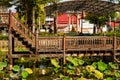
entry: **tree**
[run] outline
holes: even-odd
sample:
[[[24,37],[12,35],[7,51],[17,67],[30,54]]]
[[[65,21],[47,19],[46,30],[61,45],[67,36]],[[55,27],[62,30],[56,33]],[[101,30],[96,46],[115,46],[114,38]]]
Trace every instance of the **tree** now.
[[[90,21],[91,24],[92,22],[95,26],[94,27],[93,33],[95,33],[96,29],[95,31],[96,28],[95,27],[99,28],[98,29],[102,26],[106,24],[106,22],[110,22],[109,21],[110,16],[113,21],[114,19],[115,18],[117,14],[115,12],[113,13],[108,14],[104,15],[97,14],[93,13],[95,14],[91,13],[88,13],[85,17],[85,19]]]
[[[14,5],[16,5],[16,9],[18,13],[20,19],[24,19],[26,21],[24,21],[26,25],[27,23],[28,27],[32,28],[33,24],[33,19],[34,21],[33,17],[34,17],[33,15],[35,15],[35,19],[35,23],[38,24],[39,20],[40,17],[40,20],[41,24],[44,24],[45,19],[45,15],[44,6],[46,6],[48,3],[53,2],[58,0],[16,0],[18,1],[14,1]],[[39,25],[35,25],[37,26]]]

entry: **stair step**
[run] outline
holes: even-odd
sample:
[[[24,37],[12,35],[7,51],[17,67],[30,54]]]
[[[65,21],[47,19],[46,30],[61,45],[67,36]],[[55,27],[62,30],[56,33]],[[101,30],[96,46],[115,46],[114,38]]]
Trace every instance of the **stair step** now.
[[[30,50],[30,53],[35,53],[35,48],[32,44],[31,42],[30,44],[30,42],[26,40],[27,39],[18,32],[16,31],[18,30],[14,30],[13,28],[12,33],[14,36],[15,37],[20,41],[21,41],[24,46]]]

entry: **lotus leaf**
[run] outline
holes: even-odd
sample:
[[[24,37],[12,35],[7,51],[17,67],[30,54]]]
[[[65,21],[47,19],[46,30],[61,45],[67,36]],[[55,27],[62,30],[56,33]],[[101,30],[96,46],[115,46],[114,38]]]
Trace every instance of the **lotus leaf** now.
[[[76,66],[80,65],[79,64],[79,62],[77,58],[73,58],[73,60],[71,60],[73,65]]]
[[[24,71],[21,73],[22,77],[22,78],[26,79],[28,76],[28,72]]]
[[[94,68],[97,68],[98,63],[97,62],[93,62],[92,65]]]
[[[103,63],[105,62],[99,61],[98,64],[98,69],[101,71],[103,71],[107,69],[107,64]]]
[[[10,77],[15,79],[18,78],[20,77],[16,75],[18,74],[10,73]]]
[[[92,71],[94,72],[94,76],[98,79],[103,79],[103,73],[99,72],[101,71],[96,70]]]
[[[60,68],[59,61],[58,63],[56,59],[51,59],[51,64],[55,66],[56,68]]]
[[[32,74],[33,73],[32,69],[28,68],[24,68],[26,69],[24,70],[28,72],[28,74]]]
[[[0,62],[0,67],[7,67],[7,62]]]
[[[84,63],[84,61],[83,60],[79,60],[79,65],[83,65]]]
[[[113,69],[117,69],[116,63],[115,65],[113,62],[109,62],[109,66]]]
[[[110,70],[106,70],[103,72],[107,75],[112,75],[112,71]]]
[[[12,69],[12,70],[17,72],[20,71],[20,66],[16,65],[14,65]]]
[[[69,56],[70,57],[66,57],[66,60],[70,62],[74,59],[73,58]]]
[[[115,80],[113,78],[109,77],[107,77],[106,80]]]
[[[0,71],[3,70],[3,67],[0,66]]]
[[[120,72],[117,71],[114,73],[115,77],[120,77]]]

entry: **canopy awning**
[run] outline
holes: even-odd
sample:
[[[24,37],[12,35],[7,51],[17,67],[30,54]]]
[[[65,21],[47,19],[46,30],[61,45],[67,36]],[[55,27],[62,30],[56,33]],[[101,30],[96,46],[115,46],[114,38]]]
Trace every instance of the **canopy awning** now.
[[[120,5],[118,4],[106,1],[98,0],[72,0],[68,1],[62,2],[56,4],[56,3],[45,7],[46,15],[50,15],[55,11],[57,11],[59,13],[69,13],[67,12],[74,13],[79,13],[83,11],[90,13],[94,13],[98,14],[103,15],[117,11],[119,12],[120,10]]]

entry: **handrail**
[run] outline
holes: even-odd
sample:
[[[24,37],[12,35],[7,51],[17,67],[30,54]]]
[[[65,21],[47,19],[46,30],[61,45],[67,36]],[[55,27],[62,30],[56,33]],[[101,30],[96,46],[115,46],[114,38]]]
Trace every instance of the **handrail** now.
[[[66,51],[67,50],[74,49],[78,50],[81,49],[100,49],[98,48],[105,49],[103,48],[107,49],[105,48],[112,49],[113,47],[113,38],[111,37],[101,36],[97,37],[99,36],[77,36],[73,37],[73,36],[70,37],[66,36],[65,39],[65,43],[64,43]],[[50,49],[52,48],[59,49],[63,50],[63,37],[40,37],[38,38],[38,42],[37,46],[41,49]]]
[[[2,25],[3,24],[8,25],[9,23],[9,13],[0,13],[0,24]]]
[[[13,22],[11,27],[15,30],[17,30],[17,33],[18,31],[21,35],[22,36],[30,43],[34,46],[35,46],[35,34],[22,23],[12,14],[10,16],[12,20],[12,22]]]

